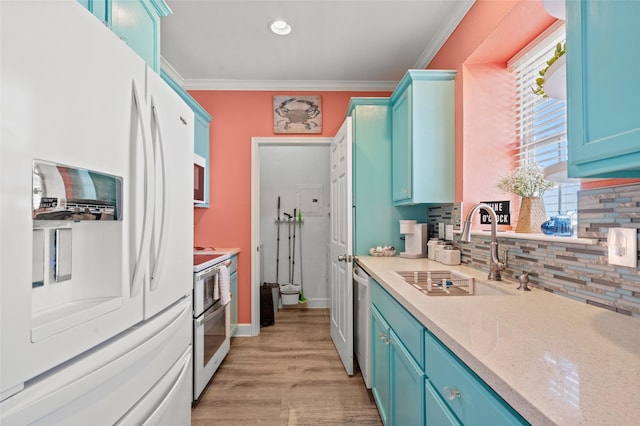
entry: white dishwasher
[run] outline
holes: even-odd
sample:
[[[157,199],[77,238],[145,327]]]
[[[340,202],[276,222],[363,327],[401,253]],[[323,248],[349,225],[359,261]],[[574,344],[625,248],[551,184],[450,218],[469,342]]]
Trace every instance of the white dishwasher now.
[[[371,326],[370,303],[370,276],[361,268],[356,264],[353,271],[354,311],[354,343],[355,353],[363,378],[365,382],[366,388],[371,389],[371,366],[372,362],[371,347]]]

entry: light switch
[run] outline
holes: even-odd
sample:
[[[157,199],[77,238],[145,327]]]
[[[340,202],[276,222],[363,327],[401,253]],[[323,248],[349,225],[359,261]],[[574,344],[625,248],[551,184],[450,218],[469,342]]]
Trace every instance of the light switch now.
[[[609,228],[607,243],[608,245],[608,262],[609,264],[635,268],[637,265],[637,230],[634,228]]]

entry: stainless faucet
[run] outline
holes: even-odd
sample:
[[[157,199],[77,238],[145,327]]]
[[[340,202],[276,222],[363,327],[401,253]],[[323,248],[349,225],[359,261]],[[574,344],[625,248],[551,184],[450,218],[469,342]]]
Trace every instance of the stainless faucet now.
[[[497,227],[497,217],[493,208],[485,203],[479,203],[472,207],[468,213],[465,220],[460,239],[461,242],[471,242],[471,226],[472,228],[471,218],[479,209],[483,209],[487,211],[491,217],[491,241],[490,256],[488,280],[495,281],[501,281],[501,276],[500,271],[506,269],[506,263],[501,262],[498,256]]]

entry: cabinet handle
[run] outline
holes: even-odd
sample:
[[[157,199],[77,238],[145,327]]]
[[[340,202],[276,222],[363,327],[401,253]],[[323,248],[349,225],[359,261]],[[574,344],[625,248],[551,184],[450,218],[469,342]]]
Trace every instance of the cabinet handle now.
[[[457,398],[461,398],[461,394],[459,390],[457,389],[446,386],[443,389],[444,391],[449,393],[449,395],[447,397],[448,400],[452,401],[456,399]]]

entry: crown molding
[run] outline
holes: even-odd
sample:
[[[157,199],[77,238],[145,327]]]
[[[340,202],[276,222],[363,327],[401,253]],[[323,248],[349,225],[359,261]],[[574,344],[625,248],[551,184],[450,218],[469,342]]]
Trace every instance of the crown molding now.
[[[246,80],[206,79],[202,80],[194,79],[183,79],[183,87],[187,90],[216,90],[259,91],[373,91],[387,91],[391,92],[397,85],[399,81],[344,81],[322,80],[315,81],[311,80]]]
[[[223,79],[185,79],[180,74],[164,57],[161,57],[161,68],[168,75],[181,87],[185,90],[208,90],[231,91],[357,91],[369,92],[372,91],[384,91],[393,92],[399,81],[343,81],[321,80],[316,81],[308,80],[245,80]]]
[[[476,0],[470,0],[466,1],[456,2],[457,8],[456,13],[452,13],[449,20],[444,22],[442,26],[442,31],[437,32],[438,36],[431,39],[426,47],[421,54],[413,68],[418,69],[425,69],[435,56],[473,5]]]
[[[165,58],[161,56],[160,59],[161,68],[175,83],[184,88],[184,78],[175,69]]]

